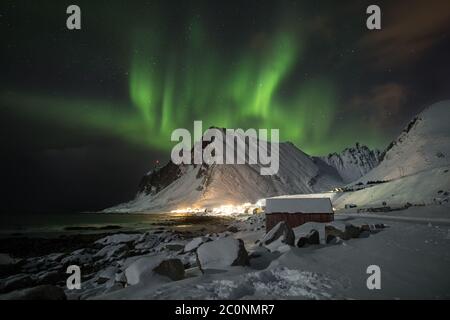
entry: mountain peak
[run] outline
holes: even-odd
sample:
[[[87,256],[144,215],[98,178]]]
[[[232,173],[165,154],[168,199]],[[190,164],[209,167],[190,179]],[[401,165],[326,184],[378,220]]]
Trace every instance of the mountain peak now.
[[[349,147],[338,153],[330,153],[328,156],[320,157],[320,159],[329,165],[335,168],[345,183],[349,183],[358,179],[377,166],[380,160],[380,150],[372,150],[366,146],[356,142],[355,146]]]
[[[230,204],[254,203],[262,198],[279,195],[317,192],[330,190],[335,187],[343,186],[343,182],[334,169],[324,163],[317,164],[315,160],[290,143],[279,143],[279,169],[276,175],[260,175],[259,164],[215,164],[207,165],[183,164],[177,165],[171,162],[160,168],[152,171],[143,177],[139,188],[139,192],[135,199],[127,203],[104,210],[108,212],[158,212],[188,207],[195,208],[212,208]]]

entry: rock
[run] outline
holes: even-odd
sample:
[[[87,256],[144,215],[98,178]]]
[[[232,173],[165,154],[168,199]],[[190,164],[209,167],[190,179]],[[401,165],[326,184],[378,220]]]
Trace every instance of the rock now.
[[[70,265],[79,265],[79,266],[91,264],[93,259],[91,254],[85,252],[80,250],[77,250],[73,252],[68,256],[64,257],[61,261],[61,266],[62,264],[65,268],[66,267]]]
[[[281,238],[281,242],[288,245],[293,246],[295,241],[295,237],[294,233],[290,227],[283,221],[281,221],[267,233],[266,234],[261,241],[262,245],[267,245]]]
[[[37,280],[37,284],[42,285],[47,284],[56,284],[67,276],[65,273],[61,271],[53,270],[54,271],[44,272],[39,275]]]
[[[212,240],[208,237],[197,237],[193,239],[188,243],[186,244],[184,248],[184,252],[191,252],[195,250],[201,245],[204,243],[211,241]]]
[[[371,234],[370,231],[365,231],[365,230],[361,232],[359,236],[359,238],[368,238],[370,235]]]
[[[19,274],[17,275],[11,276],[3,280],[0,284],[0,293],[4,293],[12,291],[26,288],[31,286],[35,284],[33,280],[29,275],[25,274]]]
[[[164,247],[168,250],[171,251],[179,251],[183,250],[185,246],[181,244],[168,244]]]
[[[257,247],[254,251],[249,254],[249,259],[253,259],[260,258],[263,254],[270,253],[270,252],[271,251],[264,247]]]
[[[97,283],[100,284],[106,283],[107,281],[111,279],[115,279],[115,276],[118,270],[117,267],[111,266],[110,266],[103,270],[104,271],[99,272],[98,276],[96,280]]]
[[[130,247],[125,243],[121,244],[114,244],[108,245],[99,250],[94,256],[95,259],[107,259],[107,260],[113,257],[119,257],[123,254],[130,250]]]
[[[120,283],[123,287],[127,282],[127,278],[126,280],[125,272],[119,272],[121,273],[116,273],[115,276],[115,281],[116,283]]]
[[[220,238],[220,239],[202,244],[196,251],[198,267],[203,271],[207,269],[225,269],[231,266],[244,266],[249,265],[249,258],[243,242],[241,239],[235,239],[231,237]]]
[[[345,227],[345,232],[348,238],[357,238],[360,236],[361,232],[361,228],[357,226],[355,226],[351,224],[347,224]]]
[[[315,245],[320,244],[320,235],[318,231],[313,229],[305,236],[299,238],[299,239],[297,242],[297,247],[303,247],[306,245]]]
[[[161,275],[169,277],[170,279],[175,281],[180,280],[184,278],[185,272],[184,266],[180,259],[169,259],[162,261],[156,268],[152,269],[157,273]]]
[[[344,240],[348,240],[352,238],[358,238],[363,230],[362,227],[356,226],[352,224],[345,224],[345,226],[344,230],[342,230],[335,226],[331,225],[326,225],[325,228],[325,238],[326,238],[330,235],[337,237],[338,237]],[[367,225],[366,227],[365,225],[364,230],[367,229]]]
[[[326,225],[325,228],[325,238],[327,239],[327,243],[330,243],[328,242],[329,236],[331,240],[331,236],[336,237],[338,237],[342,239],[347,240],[349,239],[348,235],[343,231],[339,229],[334,226],[330,225]]]
[[[48,260],[54,262],[60,262],[63,257],[67,255],[64,253],[51,253],[53,254],[49,254],[46,258]]]
[[[166,259],[166,255],[157,255],[155,256],[148,256],[142,257],[138,259],[125,269],[125,276],[129,285],[133,285],[151,278],[155,276],[155,274],[162,275],[172,280],[178,280],[184,277],[184,267],[180,259]]]
[[[36,287],[19,290],[14,291],[8,294],[0,296],[0,300],[66,300],[66,296],[63,289],[59,287],[50,285],[41,285]]]
[[[150,249],[156,247],[160,242],[160,238],[158,235],[148,232],[147,232],[142,235],[134,246],[137,249]]]
[[[232,232],[230,233],[235,233],[239,231],[237,227],[233,226],[229,226],[231,227],[228,227],[227,231]]]
[[[96,241],[95,243],[98,244],[105,246],[107,245],[123,243],[129,243],[137,241],[141,239],[142,235],[143,234],[131,234],[119,233],[117,234],[109,235]]]
[[[328,235],[326,239],[326,243],[329,244],[339,244],[343,242],[341,238],[337,236],[332,235]]]
[[[305,237],[300,237],[298,241],[297,242],[297,247],[303,247],[307,245],[308,243],[307,238]]]

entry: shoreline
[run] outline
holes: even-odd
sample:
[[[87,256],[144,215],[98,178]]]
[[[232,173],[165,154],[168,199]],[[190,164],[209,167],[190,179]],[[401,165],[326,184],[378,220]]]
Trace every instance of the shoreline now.
[[[131,214],[119,213],[118,214],[112,213],[78,213],[76,214],[65,215],[50,214],[41,219],[36,215],[25,214],[17,216],[14,222],[9,221],[1,225],[0,234],[0,240],[11,238],[25,237],[30,238],[57,238],[61,236],[75,236],[79,234],[95,234],[97,233],[106,235],[119,232],[122,233],[141,233],[163,227],[177,231],[197,231],[201,229],[204,231],[218,232],[222,227],[234,221],[234,217],[218,216],[211,216],[188,214],[172,214],[168,213],[148,214],[135,213]],[[67,218],[70,222],[63,222]]]

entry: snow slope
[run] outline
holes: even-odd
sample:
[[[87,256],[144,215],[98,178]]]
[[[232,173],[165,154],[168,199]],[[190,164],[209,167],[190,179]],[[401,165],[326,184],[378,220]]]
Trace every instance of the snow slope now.
[[[363,177],[360,181],[379,180],[390,180],[418,173],[424,171],[450,165],[450,100],[446,100],[435,104],[427,108],[412,120],[396,140],[392,142],[383,155],[380,164]]]
[[[448,100],[430,106],[412,120],[397,139],[391,143],[385,152],[379,165],[359,179],[358,183],[367,185],[367,181],[387,181],[383,183],[367,186],[361,190],[351,192],[337,193],[332,197],[333,205],[337,208],[341,208],[348,204],[355,204],[359,206],[382,206],[382,202],[386,202],[388,206],[403,206],[407,203],[424,205],[428,204],[441,203],[445,205],[449,204],[450,182],[450,101]]]
[[[255,202],[259,199],[271,196],[286,194],[307,193],[325,191],[344,184],[334,168],[323,163],[317,164],[314,159],[297,148],[291,143],[279,143],[279,170],[276,175],[266,176],[260,174],[261,165],[248,164],[249,160],[244,165],[223,165],[219,164],[207,165],[182,165],[176,166],[170,163],[158,171],[151,172],[144,180],[139,193],[133,201],[104,210],[108,212],[155,212],[189,207],[206,208],[215,207],[227,204],[241,204],[247,202]],[[238,138],[245,141],[245,137],[239,134]],[[266,148],[270,149],[270,142]]]
[[[450,190],[450,166],[449,166],[420,172],[406,177],[396,179],[389,182],[376,185],[360,190],[352,192],[336,193],[332,199],[333,206],[339,209],[345,207],[345,204],[355,204],[359,207],[381,207],[384,201],[389,207],[397,207],[406,205],[407,203],[423,205],[438,203],[448,203],[448,193]]]

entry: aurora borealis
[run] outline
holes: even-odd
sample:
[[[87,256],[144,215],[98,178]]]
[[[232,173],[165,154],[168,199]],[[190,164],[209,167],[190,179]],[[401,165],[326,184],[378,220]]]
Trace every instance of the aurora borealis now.
[[[168,55],[165,47],[151,29],[130,30],[131,50],[127,75],[129,100],[121,101],[120,113],[114,108],[115,102],[65,97],[46,97],[45,93],[35,96],[24,93],[3,94],[3,100],[19,103],[18,108],[36,112],[36,104],[42,105],[35,117],[58,117],[64,122],[100,129],[133,143],[137,143],[167,151],[171,149],[170,134],[174,129],[184,127],[191,128],[193,120],[202,120],[207,127],[212,126],[231,128],[276,128],[281,130],[283,140],[295,142],[305,150],[312,153],[334,151],[324,144],[329,133],[336,106],[335,87],[326,77],[304,81],[286,97],[280,93],[300,62],[302,55],[301,36],[288,28],[268,36],[264,45],[253,47],[246,45],[232,57],[223,56],[219,49],[208,43],[206,29],[197,18],[187,24],[188,35],[184,40],[184,48],[171,48]]]
[[[283,7],[277,8],[273,13],[273,27],[263,31],[242,36],[241,45],[225,50],[218,34],[200,14],[181,16],[177,29],[161,28],[162,17],[170,15],[170,11],[162,9],[163,16],[153,19],[154,14],[149,13],[152,22],[132,24],[120,32],[121,41],[128,42],[128,53],[121,66],[127,70],[122,77],[128,82],[127,97],[122,97],[119,109],[115,108],[117,101],[102,101],[102,96],[94,99],[88,96],[48,94],[44,91],[31,94],[27,92],[12,92],[17,108],[28,110],[33,117],[53,119],[58,116],[61,123],[69,122],[82,127],[98,129],[127,141],[166,151],[171,149],[170,134],[174,129],[182,127],[191,128],[193,120],[202,120],[205,125],[232,128],[280,128],[281,140],[293,142],[307,152],[314,154],[324,154],[341,149],[352,142],[338,137],[329,139],[335,111],[338,106],[336,82],[327,74],[319,74],[299,82],[296,77],[304,67],[303,54],[306,36],[302,30],[303,25]],[[366,135],[366,143],[372,144],[374,136]],[[3,94],[3,101],[11,100],[8,94]],[[37,114],[32,113],[37,111],[36,104],[42,105]],[[202,11],[209,7],[203,3]]]
[[[203,120],[203,127],[252,128],[280,129],[280,140],[290,141],[308,154],[321,155],[338,151],[357,142],[382,149],[395,137],[407,121],[425,105],[447,97],[449,79],[442,66],[448,42],[445,1],[436,0],[427,8],[419,1],[382,2],[384,30],[371,34],[365,27],[365,8],[369,2],[357,1],[342,5],[334,1],[173,1],[138,1],[131,3],[120,1],[77,1],[82,11],[82,31],[65,30],[66,3],[48,0],[36,5],[25,1],[5,1],[0,6],[0,25],[3,31],[4,58],[1,65],[0,110],[2,114],[2,144],[11,149],[11,161],[16,161],[14,154],[36,154],[45,150],[83,148],[93,150],[106,143],[111,150],[130,148],[150,159],[168,157],[171,148],[170,135],[175,128],[192,128],[193,120]],[[116,182],[129,173],[124,168],[117,170]],[[411,18],[400,18],[406,7]],[[433,19],[423,18],[422,13],[428,10]],[[135,172],[147,170],[141,162]],[[16,136],[16,144],[6,137]],[[133,159],[120,162],[133,165]],[[134,176],[128,182],[131,189]]]

